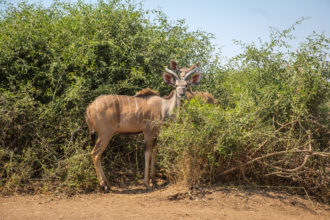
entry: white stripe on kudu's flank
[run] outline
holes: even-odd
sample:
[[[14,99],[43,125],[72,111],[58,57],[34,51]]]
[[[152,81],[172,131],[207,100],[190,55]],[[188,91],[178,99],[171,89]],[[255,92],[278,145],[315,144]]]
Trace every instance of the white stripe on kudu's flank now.
[[[136,110],[138,113],[138,108],[137,99],[138,98],[134,97],[135,98]]]
[[[109,101],[109,96],[106,96],[105,98],[106,106],[109,107],[110,106]]]
[[[135,100],[135,104],[136,108],[135,113],[137,117],[139,117],[140,111],[139,112],[138,102],[139,100],[135,97],[134,96]]]
[[[130,115],[131,113],[130,100],[128,96],[126,96],[128,104],[129,111],[128,112]]]
[[[116,97],[118,101],[119,106],[120,108],[120,100],[117,94]]]

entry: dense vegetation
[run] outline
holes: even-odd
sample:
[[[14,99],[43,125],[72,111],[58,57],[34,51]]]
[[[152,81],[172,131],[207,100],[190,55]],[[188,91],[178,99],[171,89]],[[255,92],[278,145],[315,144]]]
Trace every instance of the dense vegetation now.
[[[56,1],[51,7],[21,3],[17,6],[7,5],[7,9],[1,12],[0,23],[0,133],[0,184],[2,193],[41,191],[85,192],[97,190],[98,186],[95,172],[91,162],[89,141],[84,116],[86,107],[97,95],[109,93],[133,95],[138,90],[147,87],[159,90],[161,94],[168,94],[170,90],[162,81],[161,76],[164,67],[171,59],[176,60],[183,66],[200,61],[204,77],[199,90],[208,91],[218,99],[218,105],[209,105],[197,100],[188,101],[179,112],[176,119],[165,123],[159,138],[159,167],[169,181],[181,181],[191,188],[219,181],[223,184],[244,184],[260,186],[282,186],[299,189],[326,202],[329,183],[329,66],[329,49],[330,39],[321,34],[314,33],[293,53],[287,43],[292,37],[291,33],[300,22],[283,31],[273,30],[269,41],[246,45],[241,43],[245,51],[220,68],[211,41],[213,35],[203,32],[189,32],[183,21],[172,22],[160,11],[144,11],[141,5],[118,1],[100,2],[93,5],[80,2],[71,4]],[[112,184],[125,184],[139,182],[143,173],[143,142],[140,135],[130,136],[121,135],[114,138],[103,157],[104,169]]]
[[[324,201],[329,201],[329,148],[330,144],[329,131],[329,63],[324,59],[327,55],[319,41],[330,43],[320,35],[316,35],[302,46],[300,52],[290,53],[274,52],[274,45],[265,42],[258,48],[253,45],[245,46],[245,53],[233,60],[225,70],[212,74],[213,83],[221,77],[219,88],[209,90],[219,98],[219,105],[209,105],[195,100],[189,101],[179,113],[176,122],[170,121],[163,128],[159,142],[162,166],[167,172],[169,178],[174,181],[181,181],[191,187],[197,187],[203,184],[218,181],[222,183],[246,184],[257,186],[278,186],[287,187],[291,190],[310,193],[317,196]],[[279,32],[271,41],[279,41],[282,37]]]

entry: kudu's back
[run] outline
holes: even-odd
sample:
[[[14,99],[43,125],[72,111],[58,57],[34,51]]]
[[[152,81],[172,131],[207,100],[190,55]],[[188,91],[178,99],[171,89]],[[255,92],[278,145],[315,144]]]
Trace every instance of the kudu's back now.
[[[97,98],[87,107],[86,116],[86,120],[91,133],[103,133],[108,130],[110,134],[113,130],[119,133],[131,133],[142,132],[148,129],[152,129],[153,127],[152,122],[162,120],[163,115],[161,111],[162,100],[159,96],[153,95],[142,97],[115,95],[102,95]]]

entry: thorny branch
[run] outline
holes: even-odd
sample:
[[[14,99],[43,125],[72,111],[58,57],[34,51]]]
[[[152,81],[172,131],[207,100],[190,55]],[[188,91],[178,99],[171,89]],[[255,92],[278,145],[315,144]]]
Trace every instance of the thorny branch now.
[[[256,154],[260,149],[268,143],[270,139],[268,137],[263,143],[258,146],[258,148],[254,150],[254,152],[250,155],[252,156]],[[276,130],[274,131],[274,135],[275,134],[280,131],[284,128],[289,125],[291,125],[297,121],[291,121],[283,125]]]
[[[286,150],[275,152],[269,153],[265,155],[252,159],[235,167],[229,169],[221,173],[220,176],[222,176],[237,170],[242,170],[246,166],[255,162],[259,163],[277,170],[273,172],[266,175],[266,176],[275,175],[283,177],[292,177],[293,174],[304,168],[308,161],[311,156],[330,157],[330,153],[326,152],[319,152],[313,151],[312,144],[312,138],[311,131],[306,129],[298,122],[299,124],[307,134],[308,140],[307,149],[301,149],[289,150],[291,151]],[[300,154],[306,154],[302,162],[299,166],[290,169],[277,166],[265,162],[264,159],[280,155],[289,154],[287,153]],[[251,154],[250,157],[252,157],[266,145],[270,140],[270,138],[268,138],[260,144]],[[280,131],[287,126],[292,125],[298,121],[291,121],[287,123],[282,125],[282,126],[273,132],[276,133]],[[279,161],[275,161],[275,163],[277,162]]]
[[[261,160],[267,158],[278,155],[280,155],[288,153],[307,153],[309,154],[305,156],[315,156],[330,157],[330,153],[324,152],[316,152],[308,150],[295,150],[291,151],[282,151],[270,153],[260,157],[258,157],[254,159],[242,164],[238,166],[227,170],[221,173],[220,176],[224,175],[237,170],[243,167],[253,163]],[[297,169],[296,167],[295,169]]]

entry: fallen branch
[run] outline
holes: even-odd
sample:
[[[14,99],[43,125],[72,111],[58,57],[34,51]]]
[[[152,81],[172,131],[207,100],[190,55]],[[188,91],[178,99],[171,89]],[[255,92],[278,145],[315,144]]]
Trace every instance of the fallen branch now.
[[[275,169],[279,170],[283,172],[295,172],[303,168],[307,162],[309,158],[312,155],[308,154],[306,156],[305,154],[304,161],[303,160],[302,164],[295,168],[291,169],[286,169],[281,167],[275,166],[272,165],[265,162],[261,162],[267,166],[269,166]],[[309,140],[308,147],[308,151],[311,151],[312,153],[312,148],[311,141],[312,143],[311,133],[309,129],[308,132],[307,130]]]
[[[271,153],[268,154],[260,157],[258,157],[254,159],[240,165],[236,167],[229,169],[225,171],[218,175],[220,175],[221,176],[237,170],[243,167],[253,163],[260,160],[274,156],[279,155],[285,154],[288,153],[308,153],[309,156],[317,156],[330,157],[330,153],[322,152],[315,152],[308,150],[295,150],[291,151],[282,151]]]

